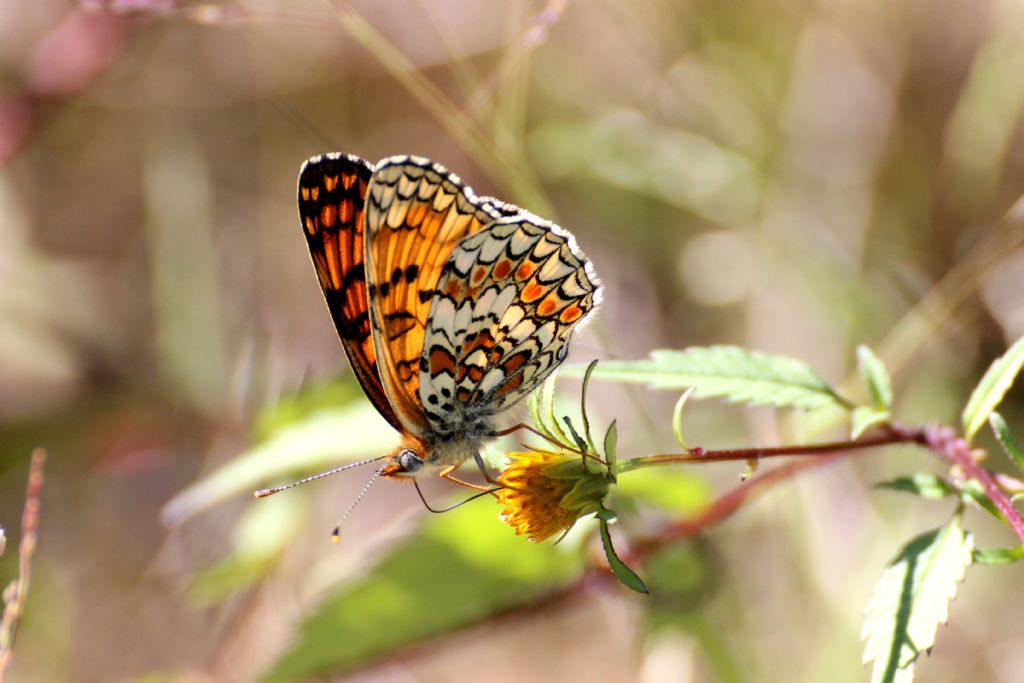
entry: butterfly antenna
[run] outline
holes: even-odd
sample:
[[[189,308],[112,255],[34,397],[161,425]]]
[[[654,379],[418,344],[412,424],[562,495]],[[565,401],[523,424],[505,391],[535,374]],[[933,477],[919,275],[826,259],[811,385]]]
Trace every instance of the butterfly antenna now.
[[[337,543],[340,541],[340,537],[341,527],[362,499],[384,470],[384,468],[378,468],[342,516],[332,532],[332,542]]]
[[[380,460],[388,456],[377,457],[344,465],[331,470],[319,473],[289,484],[271,488],[259,490],[254,492],[255,498],[264,498],[282,491],[344,471]]]
[[[414,486],[422,502],[428,511],[439,514],[451,511],[465,504],[482,497],[503,489],[508,488],[507,486],[497,486],[480,492],[473,495],[466,499],[445,508],[436,509],[431,506],[426,499],[421,489],[417,480],[413,479]]]

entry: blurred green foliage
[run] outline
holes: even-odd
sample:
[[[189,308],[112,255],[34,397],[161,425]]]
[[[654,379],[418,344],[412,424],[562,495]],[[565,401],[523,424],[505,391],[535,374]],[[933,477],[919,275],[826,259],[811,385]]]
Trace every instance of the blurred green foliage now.
[[[494,526],[494,509],[481,506],[468,506],[433,519],[423,529],[374,566],[370,575],[333,591],[303,623],[297,640],[264,680],[287,681],[329,671],[342,671],[386,656],[394,650],[480,621],[509,608],[526,608],[568,583],[579,570],[579,564],[567,548],[527,545],[509,529]]]

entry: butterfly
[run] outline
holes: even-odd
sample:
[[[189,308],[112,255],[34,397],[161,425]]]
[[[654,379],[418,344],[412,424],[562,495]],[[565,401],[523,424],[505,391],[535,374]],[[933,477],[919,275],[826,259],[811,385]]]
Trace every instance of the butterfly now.
[[[421,156],[392,156],[375,165],[349,154],[327,154],[308,159],[301,168],[298,184],[298,211],[319,284],[352,369],[369,400],[400,435],[400,442],[379,473],[388,478],[415,477],[430,470],[461,484],[450,474],[471,457],[488,477],[479,451],[496,434],[506,413],[531,392],[566,358],[572,331],[590,315],[601,300],[601,286],[590,263],[567,231],[514,205],[477,195],[453,173]]]

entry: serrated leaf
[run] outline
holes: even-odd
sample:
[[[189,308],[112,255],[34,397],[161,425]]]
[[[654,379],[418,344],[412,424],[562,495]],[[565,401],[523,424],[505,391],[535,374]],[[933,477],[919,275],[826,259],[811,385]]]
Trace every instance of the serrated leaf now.
[[[1024,336],[1015,342],[1004,355],[994,361],[972,393],[961,416],[966,438],[969,442],[999,404],[1013,383],[1024,362]]]
[[[993,412],[988,419],[997,439],[1007,454],[1020,471],[1024,472],[1024,453],[1005,420],[999,413]]]
[[[608,520],[603,516],[599,514],[599,520],[600,534],[604,550],[611,569],[619,581],[626,587],[643,594],[649,594],[647,587],[639,576],[619,558],[613,547],[608,526]]]
[[[935,475],[923,473],[917,473],[908,477],[900,477],[874,485],[879,489],[887,489],[915,494],[924,498],[934,500],[950,496],[959,496],[960,492],[950,481]]]
[[[865,642],[863,662],[873,662],[871,683],[909,683],[913,678],[914,664],[918,655],[933,646],[937,627],[947,621],[949,602],[953,599],[971,561],[974,546],[973,537],[961,528],[959,516],[944,527],[921,535],[909,542],[886,568],[873,590],[866,610],[861,639]]]
[[[860,375],[865,384],[874,407],[880,411],[887,411],[891,409],[893,398],[891,379],[887,369],[883,362],[878,358],[870,348],[861,344],[857,349],[858,369]]]
[[[976,550],[973,554],[973,559],[975,563],[989,565],[1001,565],[1014,563],[1024,559],[1024,546],[1016,546],[1008,548],[993,548]]]
[[[888,410],[879,410],[875,408],[867,406],[858,406],[851,412],[851,439],[855,440],[872,427],[887,423],[890,419],[891,415]]]
[[[813,409],[833,405],[849,409],[853,404],[840,396],[803,363],[797,360],[744,349],[733,346],[692,347],[684,351],[672,350],[652,351],[650,359],[633,361],[605,361],[593,372],[595,378],[611,381],[647,384],[656,389],[678,389],[694,387],[702,397],[722,397],[731,402]],[[572,376],[580,376],[586,371],[584,366],[575,365],[564,368],[563,373]]]

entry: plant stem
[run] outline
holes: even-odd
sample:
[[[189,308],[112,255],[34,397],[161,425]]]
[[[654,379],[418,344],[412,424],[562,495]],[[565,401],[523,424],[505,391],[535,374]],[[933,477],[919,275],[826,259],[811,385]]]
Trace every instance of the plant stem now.
[[[922,428],[909,428],[896,425],[887,425],[885,431],[872,437],[858,440],[764,448],[709,450],[694,448],[683,453],[646,456],[620,461],[616,467],[616,475],[645,467],[681,463],[702,464],[715,462],[757,460],[785,456],[811,456],[824,457],[850,451],[900,443],[913,443],[924,446],[960,468],[970,477],[978,481],[989,498],[1021,541],[1024,544],[1024,518],[996,482],[992,474],[978,463],[972,454],[970,445],[949,427],[933,426]]]
[[[962,468],[965,473],[979,482],[989,499],[1001,513],[1020,540],[1024,544],[1024,519],[1003,491],[996,483],[991,473],[979,464],[972,454],[970,445],[962,438],[957,436],[953,430],[947,427],[934,426],[924,429],[925,445],[946,459]]]
[[[715,462],[757,460],[774,457],[789,456],[826,456],[847,451],[870,448],[899,443],[915,443],[927,446],[925,430],[890,426],[885,432],[872,437],[851,441],[843,441],[764,448],[753,448],[710,450],[694,448],[682,453],[645,456],[621,461],[616,468],[616,473],[621,474],[638,468],[675,463],[686,463],[701,464]]]
[[[19,550],[19,576],[3,592],[3,612],[0,621],[0,683],[3,682],[13,654],[13,647],[19,622],[24,611],[30,580],[31,560],[36,548],[38,534],[40,495],[43,482],[43,468],[46,458],[46,451],[37,448],[32,455],[29,473],[27,490],[22,520]]]

